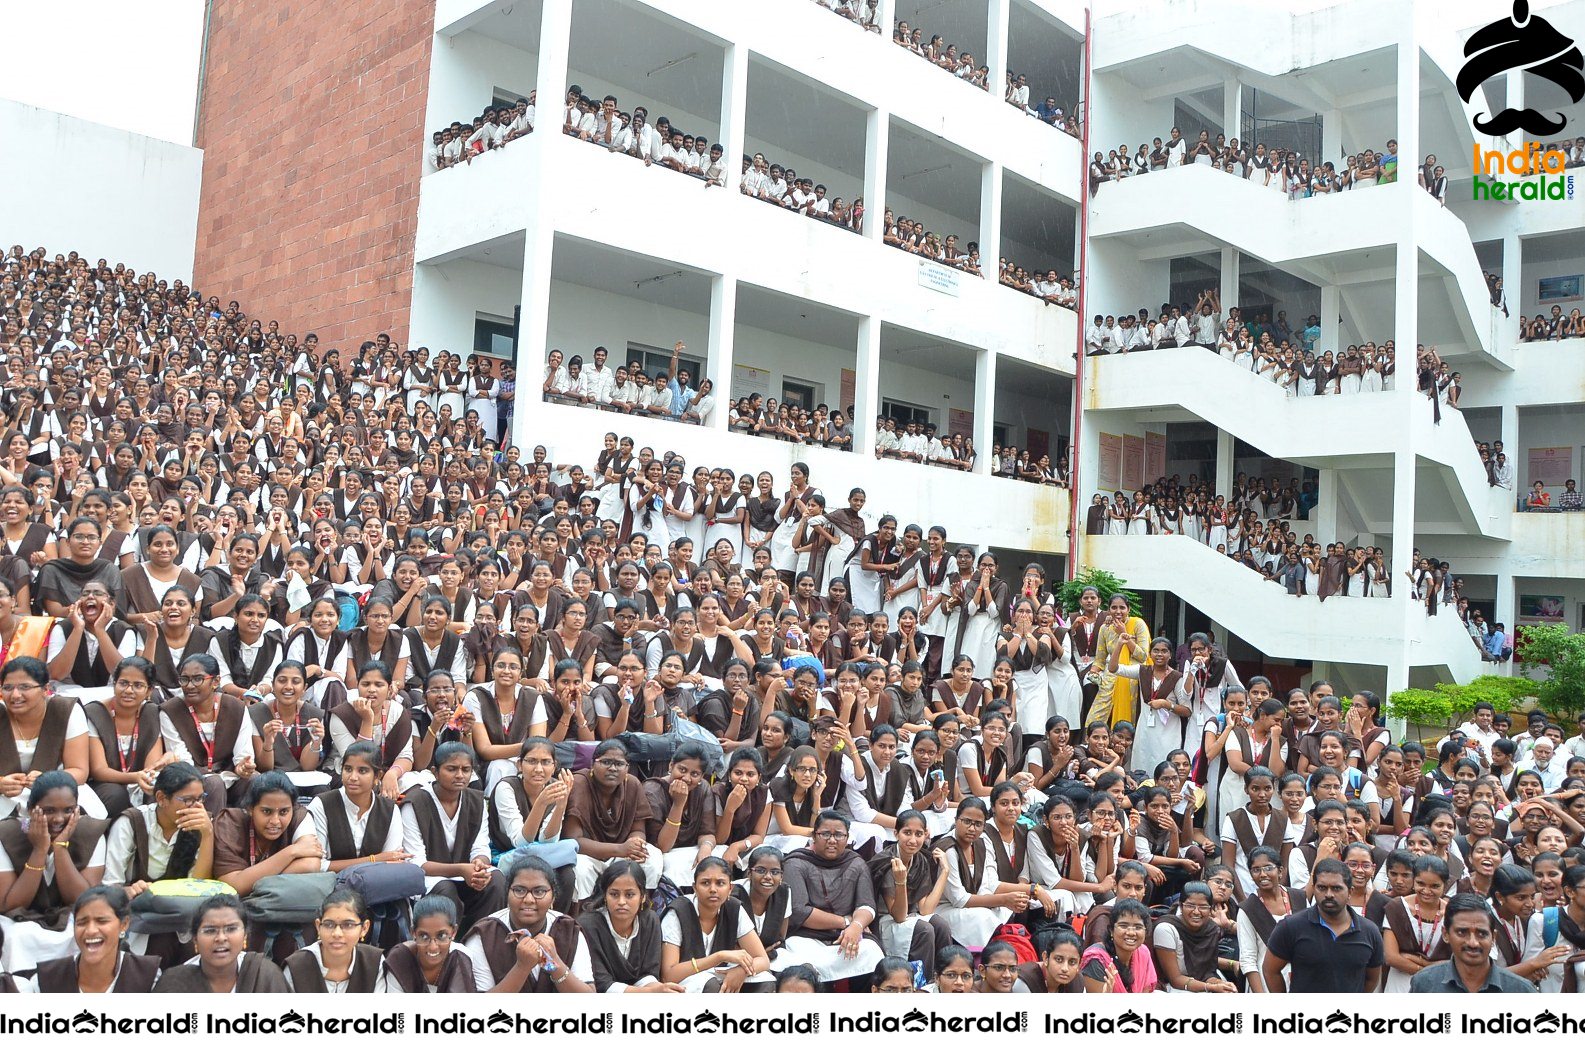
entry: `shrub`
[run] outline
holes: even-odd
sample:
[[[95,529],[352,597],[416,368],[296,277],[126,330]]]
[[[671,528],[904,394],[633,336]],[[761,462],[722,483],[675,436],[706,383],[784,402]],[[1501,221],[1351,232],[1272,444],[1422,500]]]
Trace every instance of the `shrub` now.
[[[1126,597],[1132,610],[1138,615],[1141,604],[1138,594],[1126,589],[1126,581],[1103,569],[1094,566],[1081,569],[1072,580],[1065,581],[1056,588],[1056,597],[1065,614],[1071,616],[1080,611],[1079,598],[1082,591],[1089,586],[1095,587],[1101,595],[1101,606],[1103,613],[1111,596],[1120,593]]]

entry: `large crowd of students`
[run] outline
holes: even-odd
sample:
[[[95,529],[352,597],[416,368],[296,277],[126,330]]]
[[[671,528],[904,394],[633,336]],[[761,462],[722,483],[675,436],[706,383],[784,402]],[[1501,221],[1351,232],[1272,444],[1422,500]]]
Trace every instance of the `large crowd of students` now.
[[[1263,676],[1241,676],[1212,637],[1154,638],[1125,597],[1087,590],[1064,608],[1043,565],[999,565],[994,554],[867,505],[860,459],[850,480],[740,473],[609,435],[585,465],[508,445],[516,377],[381,337],[332,348],[149,273],[14,247],[0,263],[7,376],[0,498],[0,988],[50,992],[663,992],[867,989],[879,992],[1422,990],[1454,981],[1574,990],[1585,953],[1585,740],[1539,717],[1516,737],[1487,709],[1433,748],[1391,741],[1374,694],[1337,697],[1324,680],[1279,696]],[[1319,927],[1347,951],[1317,949]]]

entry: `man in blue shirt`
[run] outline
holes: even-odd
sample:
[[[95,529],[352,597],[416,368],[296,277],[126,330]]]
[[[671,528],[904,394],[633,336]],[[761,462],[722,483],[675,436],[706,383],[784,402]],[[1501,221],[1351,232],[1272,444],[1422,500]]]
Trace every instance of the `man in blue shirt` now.
[[[668,383],[671,399],[668,418],[674,421],[679,421],[695,395],[695,391],[689,387],[690,373],[686,368],[679,368],[679,355],[686,348],[684,342],[678,341],[674,346],[671,356],[668,372],[673,377]]]

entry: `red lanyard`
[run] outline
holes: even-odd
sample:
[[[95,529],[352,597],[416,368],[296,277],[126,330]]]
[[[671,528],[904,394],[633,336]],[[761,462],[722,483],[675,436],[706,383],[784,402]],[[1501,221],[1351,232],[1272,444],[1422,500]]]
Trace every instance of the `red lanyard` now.
[[[116,746],[120,762],[121,772],[134,772],[133,764],[136,757],[139,740],[139,727],[138,723],[141,719],[141,708],[138,717],[135,721],[132,729],[130,746],[124,752],[120,747],[118,733]],[[112,724],[114,729],[113,715]]]
[[[1425,924],[1410,907],[1410,917],[1415,929],[1416,940],[1423,957],[1429,957],[1437,940],[1442,924],[1442,920],[1440,916],[1430,924],[1430,932],[1428,938],[1425,933]]]
[[[188,710],[200,745],[205,749],[206,761],[202,768],[207,770],[214,768],[214,760],[215,744],[213,739],[205,740],[200,723],[195,709],[189,706]],[[216,735],[218,734],[218,708],[217,706],[216,719],[213,724]]]

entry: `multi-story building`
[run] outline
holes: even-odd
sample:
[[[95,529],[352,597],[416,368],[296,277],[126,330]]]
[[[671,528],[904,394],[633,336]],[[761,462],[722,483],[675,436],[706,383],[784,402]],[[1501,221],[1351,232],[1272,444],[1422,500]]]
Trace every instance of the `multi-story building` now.
[[[1144,594],[1147,620],[1175,637],[1209,626],[1245,667],[1287,686],[1318,676],[1374,690],[1479,674],[1480,656],[1455,614],[1428,617],[1405,585],[1414,550],[1449,561],[1474,606],[1504,625],[1585,618],[1585,515],[1516,513],[1516,497],[1539,478],[1556,494],[1585,467],[1585,339],[1521,343],[1519,317],[1579,304],[1585,184],[1568,200],[1512,203],[1474,199],[1472,150],[1518,148],[1473,130],[1476,115],[1527,100],[1585,134],[1585,110],[1540,76],[1512,72],[1489,79],[1468,103],[1456,89],[1467,27],[1432,5],[1185,2],[1084,6],[1055,0],[879,0],[874,32],[809,0],[707,5],[679,0],[437,0],[429,26],[388,0],[364,0],[312,29],[345,32],[346,47],[244,62],[250,40],[280,29],[217,3],[199,119],[206,176],[195,277],[205,287],[217,282],[295,330],[315,326],[317,303],[335,299],[334,340],[385,328],[410,345],[514,358],[519,372],[515,437],[547,445],[554,460],[592,460],[607,429],[700,462],[774,472],[779,485],[800,459],[834,501],[862,484],[874,508],[899,510],[1015,562],[1106,566]],[[1094,493],[1132,490],[1162,474],[1206,479],[1225,495],[1241,473],[1311,483],[1317,499],[1298,533],[1387,550],[1391,598],[1302,599],[1182,536],[1083,536],[1083,510]],[[1393,390],[1295,399],[1216,354],[1194,346],[1102,358],[1079,356],[1086,318],[1195,302],[1206,288],[1247,320],[1318,317],[1317,351],[1394,343]],[[1320,163],[1397,143],[1398,181],[1305,200],[1197,163],[1095,186],[1085,179],[1087,156],[1167,137],[1171,128],[1289,149]],[[678,341],[681,361],[719,392],[714,416],[702,428],[539,401],[548,351],[665,368]],[[720,186],[561,133],[572,85],[722,146],[726,163]],[[749,394],[852,412],[856,437],[851,453],[791,445],[728,431],[728,400]],[[825,223],[739,194],[740,158],[758,153],[865,207],[862,231]],[[463,164],[434,171],[429,135],[495,103],[535,97],[535,132]],[[981,455],[973,473],[873,458],[879,415],[972,436]],[[928,263],[882,242],[886,211],[978,246],[986,278]],[[1072,456],[1078,514],[1066,490],[989,476],[993,444]],[[973,55],[992,89],[985,91],[891,43],[899,20]],[[1079,314],[998,284],[1001,260],[1083,278]],[[1461,405],[1437,411],[1415,388],[1416,345],[1430,345],[1463,376]],[[1085,122],[1080,140],[1006,103],[1001,88],[1008,70]],[[1493,487],[1475,441],[1503,441],[1516,488]],[[1445,207],[1416,184],[1417,163],[1434,153],[1450,176]],[[1585,39],[1585,2],[1537,7],[1563,33]],[[245,109],[263,107],[284,129],[281,140],[239,133]],[[1507,310],[1492,305],[1486,274],[1504,278]],[[271,241],[271,222],[320,231]]]
[[[1392,598],[1300,599],[1201,544],[1175,537],[1091,537],[1081,546],[1080,560],[1103,563],[1142,588],[1163,588],[1240,639],[1265,657],[1313,661],[1313,674],[1391,690],[1422,679],[1468,679],[1482,669],[1479,652],[1456,615],[1431,616],[1407,594],[1414,551],[1449,562],[1475,607],[1508,627],[1537,618],[1539,597],[1577,627],[1581,602],[1577,548],[1585,520],[1565,514],[1515,514],[1515,489],[1491,485],[1476,440],[1503,441],[1520,493],[1538,478],[1558,493],[1578,469],[1580,411],[1555,403],[1580,400],[1580,340],[1520,345],[1518,319],[1545,306],[1552,275],[1581,270],[1582,198],[1517,204],[1474,199],[1472,151],[1523,147],[1476,132],[1471,119],[1527,98],[1537,109],[1585,114],[1549,82],[1514,71],[1491,80],[1466,104],[1455,87],[1470,26],[1459,26],[1424,5],[1347,3],[1289,11],[1272,5],[1181,4],[1135,8],[1094,22],[1090,104],[1091,145],[1148,142],[1177,126],[1191,145],[1203,131],[1345,167],[1345,158],[1396,141],[1397,181],[1295,201],[1261,183],[1195,163],[1103,186],[1090,203],[1086,267],[1086,316],[1195,302],[1205,288],[1248,321],[1319,318],[1318,354],[1368,342],[1395,344],[1393,390],[1289,400],[1279,386],[1198,347],[1086,361],[1079,492],[1135,488],[1141,471],[1117,450],[1160,448],[1165,472],[1213,478],[1216,493],[1230,493],[1238,474],[1310,480],[1319,498],[1299,534],[1387,549]],[[1416,346],[1433,347],[1463,378],[1460,408],[1438,410],[1416,387]],[[1434,153],[1448,177],[1444,206],[1416,182],[1417,163]],[[1545,12],[1561,28],[1585,33],[1585,6],[1574,2]],[[1485,273],[1505,278],[1508,311],[1493,306]]]

